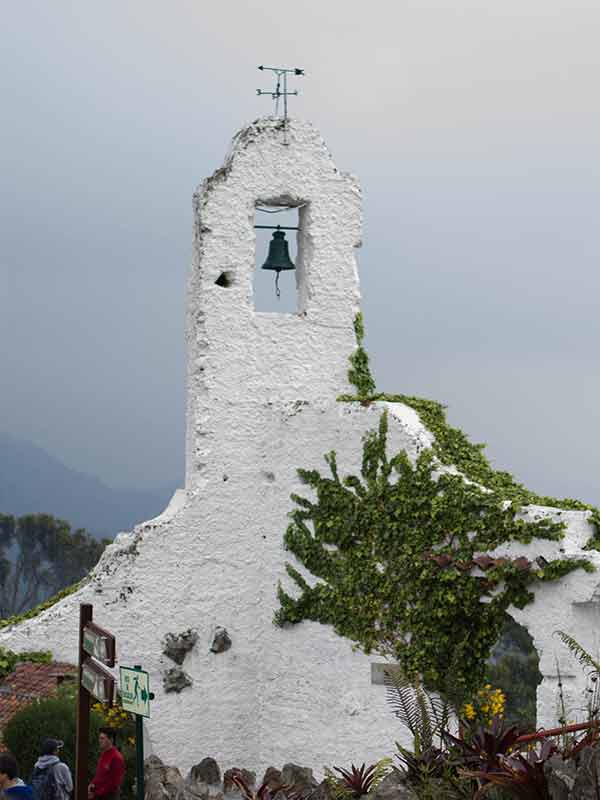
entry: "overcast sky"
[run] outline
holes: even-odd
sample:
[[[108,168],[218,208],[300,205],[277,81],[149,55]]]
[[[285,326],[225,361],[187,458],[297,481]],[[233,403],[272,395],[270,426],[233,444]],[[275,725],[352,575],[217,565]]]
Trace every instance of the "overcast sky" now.
[[[191,244],[191,197],[197,183],[221,164],[232,135],[246,122],[271,110],[271,102],[254,91],[270,82],[255,69],[259,63],[305,67],[292,111],[319,126],[339,167],[358,174],[364,191],[365,232],[359,259],[368,345],[379,388],[435,398],[448,404],[450,420],[487,445],[490,458],[539,491],[600,502],[599,239],[600,7],[597,1],[557,0],[385,0],[303,0],[299,2],[168,0],[24,0],[2,3],[0,167],[2,389],[0,427],[43,446],[68,465],[99,476],[110,485],[155,486],[179,479],[183,472],[184,408],[184,299]]]

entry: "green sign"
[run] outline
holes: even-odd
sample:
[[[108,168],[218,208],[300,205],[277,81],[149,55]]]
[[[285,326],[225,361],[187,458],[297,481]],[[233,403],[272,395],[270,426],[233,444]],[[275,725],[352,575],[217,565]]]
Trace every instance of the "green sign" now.
[[[150,717],[150,704],[151,694],[149,688],[149,676],[148,672],[131,668],[124,667],[120,667],[120,682],[121,702],[123,709],[133,714],[146,717]]]

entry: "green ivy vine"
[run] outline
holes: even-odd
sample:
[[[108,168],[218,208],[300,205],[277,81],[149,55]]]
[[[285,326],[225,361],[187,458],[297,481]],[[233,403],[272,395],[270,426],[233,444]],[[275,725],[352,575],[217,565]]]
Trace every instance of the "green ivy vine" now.
[[[356,314],[354,321],[354,328],[357,344],[355,351],[349,356],[350,368],[348,372],[348,376],[349,382],[356,388],[359,401],[365,399],[372,395],[375,390],[375,383],[371,375],[369,365],[369,358],[367,353],[363,346],[364,334],[364,330],[363,317],[361,312]]]
[[[364,390],[366,386],[375,386],[370,370],[368,356],[362,347],[364,336],[364,326],[362,314],[357,314],[354,325],[360,332],[357,336],[357,344],[364,354],[359,358],[360,370],[350,369],[348,375],[349,381],[357,390],[356,395],[345,394],[336,398],[342,402],[360,402],[364,404],[379,401],[403,403],[416,411],[422,423],[434,436],[433,451],[441,463],[447,466],[454,466],[466,477],[502,494],[504,498],[519,506],[531,504],[568,510],[592,511],[589,520],[596,531],[586,545],[586,549],[600,550],[600,508],[572,498],[556,498],[535,493],[516,481],[510,473],[493,469],[484,455],[485,444],[470,442],[465,433],[447,422],[444,405],[436,401],[403,394],[377,393],[373,390],[369,393]],[[350,358],[351,364],[358,350]]]
[[[293,494],[295,505],[285,537],[285,545],[319,581],[311,586],[290,563],[285,566],[301,593],[294,598],[280,586],[278,590],[279,607],[274,620],[279,626],[308,619],[332,625],[338,634],[350,639],[367,653],[375,651],[397,660],[409,674],[420,673],[431,688],[441,688],[450,663],[459,664],[454,678],[466,693],[482,682],[485,662],[506,621],[506,611],[511,604],[521,608],[533,600],[530,584],[541,581],[555,580],[576,569],[593,570],[587,559],[552,561],[538,570],[510,560],[499,561],[483,575],[472,575],[472,558],[511,541],[530,543],[534,538],[556,541],[563,536],[564,524],[545,519],[533,522],[517,518],[517,509],[507,505],[497,491],[490,492],[451,473],[437,474],[434,454],[428,449],[413,464],[403,451],[389,458],[386,451],[387,413],[382,413],[378,430],[365,436],[361,474],[340,477],[333,451],[326,456],[330,474],[324,477],[317,471],[298,470],[301,480],[315,492],[315,501]],[[443,567],[434,559],[449,556]]]
[[[405,395],[377,394],[364,345],[363,315],[357,314],[354,325],[358,345],[350,358],[349,380],[357,394],[340,396],[339,401],[367,404],[377,400],[403,403],[413,408],[435,438],[432,448],[420,454],[414,465],[403,451],[389,458],[387,451],[387,413],[382,414],[378,429],[365,436],[361,474],[340,477],[334,451],[325,456],[330,474],[299,469],[299,477],[314,493],[314,501],[295,494],[291,522],[284,536],[285,545],[318,581],[312,586],[289,562],[285,569],[300,591],[296,598],[278,587],[279,608],[273,621],[280,626],[308,619],[332,625],[337,632],[368,653],[375,651],[397,660],[409,674],[419,673],[430,687],[442,690],[451,664],[457,686],[466,694],[481,685],[486,659],[504,627],[509,606],[523,607],[533,600],[532,583],[557,580],[575,569],[594,570],[586,559],[556,559],[538,568],[518,560],[496,559],[487,572],[473,575],[473,558],[512,541],[527,543],[535,538],[556,541],[563,537],[565,524],[548,519],[530,521],[517,518],[522,505],[535,504],[566,509],[589,510],[598,534],[587,544],[600,550],[600,510],[572,499],[559,500],[535,494],[514,480],[510,473],[494,470],[485,458],[482,445],[471,443],[463,432],[448,424],[441,403]],[[439,473],[439,464],[455,466],[461,474]]]

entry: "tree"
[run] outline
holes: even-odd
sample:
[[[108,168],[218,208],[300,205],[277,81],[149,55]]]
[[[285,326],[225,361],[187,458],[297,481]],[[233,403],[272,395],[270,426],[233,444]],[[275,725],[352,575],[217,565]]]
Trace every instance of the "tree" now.
[[[5,617],[23,613],[59,591],[81,579],[97,562],[109,540],[98,541],[81,528],[72,532],[70,523],[47,514],[29,514],[17,518],[11,515],[0,514],[0,616]]]

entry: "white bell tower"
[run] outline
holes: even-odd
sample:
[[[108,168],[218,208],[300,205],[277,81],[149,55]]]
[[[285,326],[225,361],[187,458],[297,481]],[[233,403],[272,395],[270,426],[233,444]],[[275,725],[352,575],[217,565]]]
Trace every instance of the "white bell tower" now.
[[[308,492],[298,477],[298,468],[328,471],[323,455],[335,449],[341,474],[359,473],[364,433],[376,428],[384,406],[390,410],[389,448],[394,452],[404,448],[412,457],[433,441],[413,410],[398,404],[337,402],[338,395],[354,392],[348,381],[349,357],[356,347],[353,323],[360,304],[355,253],[361,238],[360,190],[356,179],[337,170],[318,132],[308,122],[268,118],[255,121],[237,135],[225,164],[203,183],[194,198],[194,238],[187,306],[187,344],[188,354],[186,484],[162,515],[120,535],[108,548],[92,576],[75,592],[33,618],[0,633],[2,644],[18,649],[50,649],[57,660],[76,659],[78,607],[82,601],[94,604],[94,619],[116,635],[119,665],[143,664],[155,696],[146,726],[148,750],[184,773],[206,756],[214,756],[223,770],[235,766],[256,770],[259,780],[265,768],[293,762],[321,770],[322,766],[375,760],[390,752],[401,733],[387,706],[383,687],[372,681],[372,665],[381,658],[367,656],[327,626],[309,620],[283,629],[274,625],[278,583],[293,593],[285,561],[303,569],[285,549],[283,538],[294,503],[291,496]],[[298,311],[294,314],[256,312],[252,290],[256,259],[255,213],[257,206],[285,206],[299,209],[297,271]],[[191,650],[176,665],[165,648],[165,641],[190,629],[198,632]],[[225,629],[230,645],[224,650],[213,647],[215,631]]]
[[[264,423],[265,405],[326,399],[333,403],[338,394],[352,390],[347,383],[348,357],[356,346],[352,324],[359,307],[359,289],[354,249],[360,245],[361,227],[360,189],[356,178],[337,170],[319,133],[308,123],[289,119],[284,131],[282,119],[268,118],[258,120],[238,134],[224,166],[202,184],[194,198],[194,249],[188,293],[187,342],[188,348],[187,489],[195,489],[211,471],[223,437],[231,436],[233,418],[251,444]],[[298,313],[262,313],[254,310],[253,281],[255,266],[255,208],[263,205],[299,208],[298,253],[296,267]],[[241,445],[239,459],[251,454]]]

